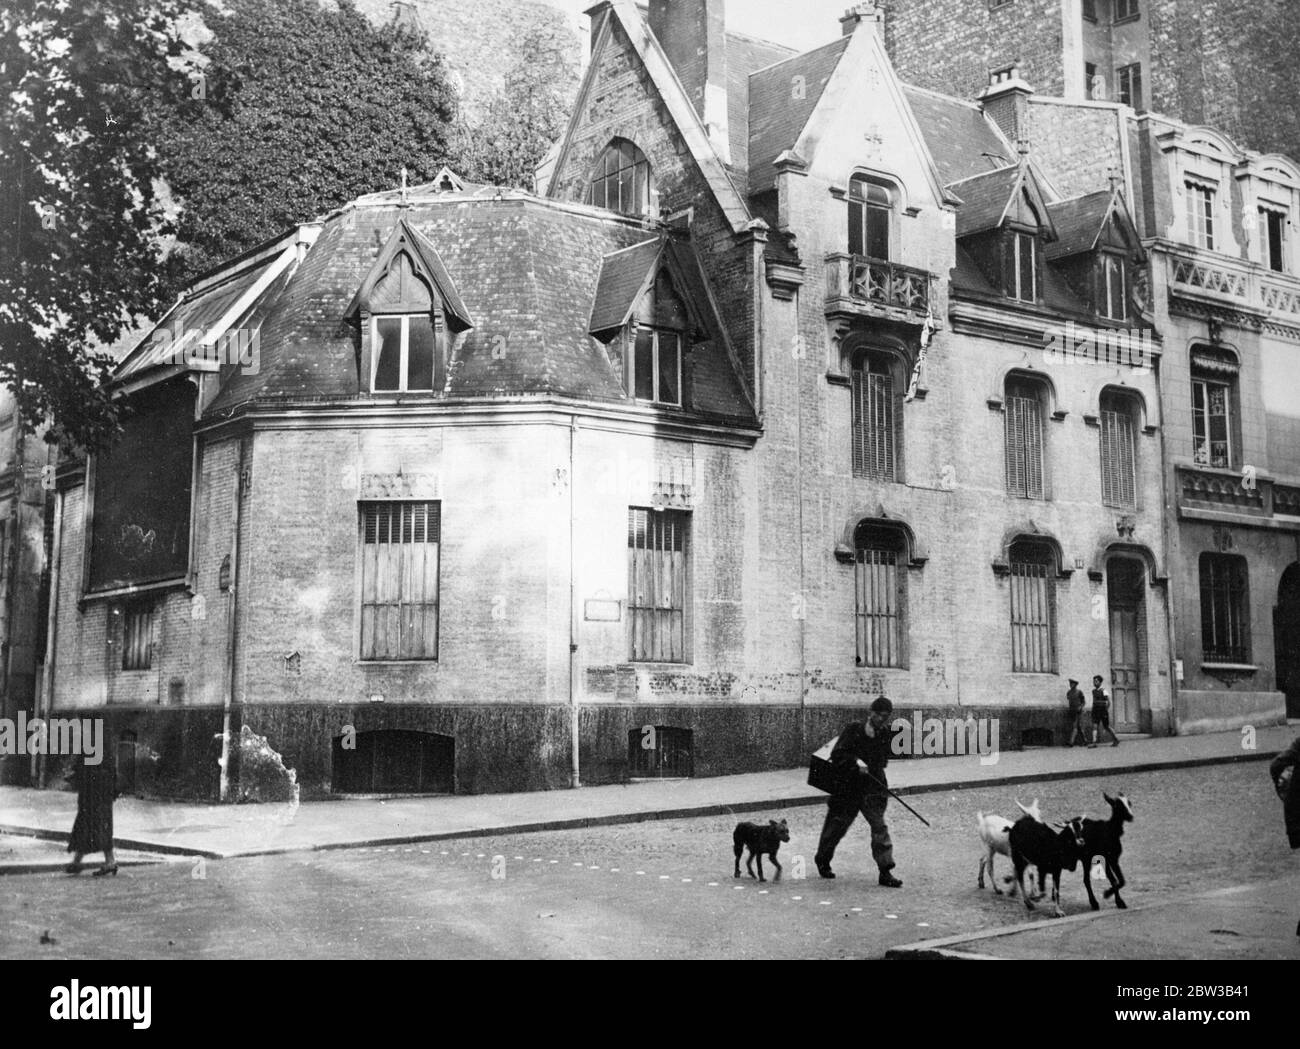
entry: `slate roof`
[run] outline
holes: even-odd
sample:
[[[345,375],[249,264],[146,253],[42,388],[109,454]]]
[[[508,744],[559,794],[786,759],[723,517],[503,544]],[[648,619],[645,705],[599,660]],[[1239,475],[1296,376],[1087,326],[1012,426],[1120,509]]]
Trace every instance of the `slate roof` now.
[[[999,226],[1020,180],[1020,165],[1012,165],[972,177],[948,186],[963,201],[957,212],[957,236],[962,237],[995,228]]]
[[[1114,193],[1108,189],[1067,200],[1050,203],[1048,209],[1058,232],[1059,240],[1048,247],[1047,254],[1048,259],[1062,258],[1093,250],[1110,214]]]
[[[619,402],[629,401],[605,347],[588,333],[602,267],[610,253],[645,242],[647,230],[595,209],[559,204],[514,191],[498,195],[450,194],[422,197],[412,192],[409,207],[401,208],[369,197],[325,218],[317,241],[266,309],[260,332],[260,367],[256,374],[235,368],[207,411],[210,418],[256,402],[351,400],[359,395],[356,329],[344,320],[348,306],[401,219],[437,252],[475,325],[455,339],[444,398],[478,398],[532,396]],[[713,339],[694,348],[693,412],[745,425],[755,425],[752,408],[722,340]],[[675,246],[677,260],[693,259],[693,250]],[[687,292],[694,297],[703,293],[699,286]]]
[[[745,193],[749,172],[750,131],[749,126],[749,82],[751,74],[772,64],[794,56],[795,50],[773,43],[759,40],[737,33],[727,32],[725,36],[728,82],[728,128],[731,153],[730,173],[739,183],[738,188]]]
[[[821,98],[826,85],[850,40],[847,35],[832,43],[806,53],[793,56],[750,75],[748,86],[749,118],[749,193],[758,194],[774,188],[776,173],[773,163],[785,150],[793,148]],[[796,76],[803,77],[804,97],[798,98],[793,88]]]
[[[656,237],[634,246],[606,255],[603,260],[590,322],[590,332],[597,333],[621,327],[628,322],[631,313],[644,289],[651,270],[659,258],[663,245],[663,239]]]
[[[947,185],[1017,162],[1017,151],[1004,138],[994,122],[975,104],[904,83],[902,89],[938,169],[941,182]]]

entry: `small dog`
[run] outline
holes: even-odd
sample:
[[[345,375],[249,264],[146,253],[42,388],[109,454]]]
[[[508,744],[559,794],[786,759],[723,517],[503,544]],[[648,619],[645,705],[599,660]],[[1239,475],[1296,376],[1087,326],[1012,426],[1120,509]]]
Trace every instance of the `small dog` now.
[[[746,864],[749,875],[754,878],[753,862],[756,857],[758,861],[758,881],[764,882],[762,858],[766,853],[776,870],[773,881],[779,881],[782,869],[776,857],[781,842],[790,841],[786,819],[778,821],[771,821],[766,825],[744,822],[737,825],[733,834],[735,861],[734,877],[741,878],[740,859],[745,848],[750,849]]]

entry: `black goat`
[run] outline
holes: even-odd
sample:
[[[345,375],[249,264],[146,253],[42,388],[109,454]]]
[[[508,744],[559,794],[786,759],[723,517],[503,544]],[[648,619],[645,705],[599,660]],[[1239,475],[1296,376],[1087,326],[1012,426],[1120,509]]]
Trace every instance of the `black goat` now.
[[[1064,915],[1059,902],[1059,883],[1062,869],[1073,871],[1077,865],[1084,847],[1083,842],[1082,819],[1076,818],[1052,828],[1026,815],[1013,825],[1009,834],[1011,856],[1016,878],[1027,910],[1033,910],[1034,906],[1024,888],[1024,870],[1031,864],[1038,868],[1040,888],[1044,888],[1046,876],[1050,874],[1052,881],[1052,900],[1057,918]]]
[[[1104,899],[1114,896],[1117,909],[1127,909],[1119,891],[1126,883],[1119,865],[1119,858],[1122,852],[1123,823],[1134,820],[1131,804],[1122,791],[1115,798],[1103,792],[1103,797],[1112,810],[1109,820],[1086,819],[1082,821],[1084,842],[1082,851],[1084,882],[1092,909],[1099,910],[1100,906],[1094,894],[1091,883],[1091,863],[1094,856],[1101,856],[1105,864],[1105,872],[1112,886],[1103,892]]]

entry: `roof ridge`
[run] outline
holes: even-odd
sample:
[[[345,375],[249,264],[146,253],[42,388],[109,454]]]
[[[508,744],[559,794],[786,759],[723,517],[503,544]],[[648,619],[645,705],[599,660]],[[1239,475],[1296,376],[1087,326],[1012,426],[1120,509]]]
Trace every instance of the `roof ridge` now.
[[[1016,171],[1021,167],[1021,163],[1011,163],[1001,167],[991,169],[987,171],[968,176],[965,178],[948,183],[949,187],[958,185],[995,174],[1003,173],[1011,171]]]
[[[925,94],[931,97],[955,103],[980,113],[984,113],[984,108],[979,102],[938,91],[905,81],[900,80],[901,87],[906,91],[914,91]]]
[[[737,30],[726,29],[725,34],[748,42],[755,43],[774,48],[787,51],[793,54],[800,53],[795,49],[780,43],[751,35]]]
[[[783,58],[754,70],[749,73],[750,78],[756,75],[773,69],[778,66],[837,46],[842,47],[846,46],[850,38],[846,36],[806,51],[794,52]]]

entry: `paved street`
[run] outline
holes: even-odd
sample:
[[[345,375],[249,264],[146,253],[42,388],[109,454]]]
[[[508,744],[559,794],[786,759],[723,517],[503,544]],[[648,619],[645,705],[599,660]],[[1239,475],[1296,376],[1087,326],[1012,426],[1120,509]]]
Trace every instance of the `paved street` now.
[[[1023,905],[974,887],[980,850],[973,819],[977,809],[1013,816],[1015,796],[1039,798],[1045,817],[1105,813],[1101,790],[1124,788],[1137,814],[1125,835],[1126,899],[1134,909],[1176,896],[1283,878],[1297,873],[1264,764],[1250,763],[1040,783],[1028,788],[990,787],[909,798],[934,825],[928,830],[891,802],[890,819],[905,888],[894,892],[876,886],[865,825],[857,823],[835,859],[841,878],[829,883],[816,877],[811,860],[823,810],[799,806],[745,818],[788,818],[792,841],[781,849],[787,877],[777,884],[733,880],[730,833],[736,818],[724,816],[393,846],[180,863],[131,868],[110,879],[42,874],[0,877],[0,957],[569,958],[873,958],[900,944],[1008,926],[1026,921]],[[1063,879],[1062,900],[1068,915],[1089,910],[1078,872]],[[801,856],[809,878],[795,878]],[[39,943],[46,929],[55,944]]]

